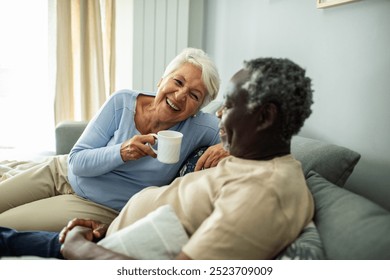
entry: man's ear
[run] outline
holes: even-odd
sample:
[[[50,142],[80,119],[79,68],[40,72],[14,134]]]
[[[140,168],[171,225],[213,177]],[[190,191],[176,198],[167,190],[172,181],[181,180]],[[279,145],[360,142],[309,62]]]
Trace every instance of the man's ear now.
[[[258,130],[268,129],[274,125],[277,119],[278,115],[278,110],[277,106],[273,103],[267,103],[265,104],[260,106],[260,107],[258,111],[259,113],[258,118],[259,122],[258,126]]]

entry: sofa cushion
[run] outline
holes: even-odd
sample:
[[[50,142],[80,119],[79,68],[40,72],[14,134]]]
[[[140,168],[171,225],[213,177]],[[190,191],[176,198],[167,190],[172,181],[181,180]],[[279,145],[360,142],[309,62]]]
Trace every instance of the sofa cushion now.
[[[320,174],[329,181],[339,186],[343,186],[349,177],[360,158],[360,154],[347,148],[317,140],[294,135],[291,145],[291,152],[296,159],[302,163],[302,167],[306,178],[311,169]]]
[[[313,195],[315,203],[315,214],[314,221],[318,228],[325,250],[326,256],[330,259],[357,260],[359,259],[364,260],[390,259],[390,212],[371,201],[365,198],[333,184],[314,171],[311,171],[308,176],[307,181],[309,187]]]

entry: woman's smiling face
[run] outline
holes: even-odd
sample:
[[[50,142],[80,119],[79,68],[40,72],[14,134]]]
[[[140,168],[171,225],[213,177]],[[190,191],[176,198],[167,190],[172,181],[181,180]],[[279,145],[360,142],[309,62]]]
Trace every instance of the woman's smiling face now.
[[[204,101],[207,91],[202,79],[202,70],[190,63],[185,63],[172,73],[160,80],[157,93],[154,104],[157,110],[159,118],[162,121],[176,123],[184,120],[197,113]]]

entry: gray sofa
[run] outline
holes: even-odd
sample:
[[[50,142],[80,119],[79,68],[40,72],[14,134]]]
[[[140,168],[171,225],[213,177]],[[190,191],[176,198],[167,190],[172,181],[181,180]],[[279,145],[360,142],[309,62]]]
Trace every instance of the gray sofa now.
[[[276,259],[324,259],[363,260],[390,259],[390,211],[376,203],[343,187],[359,161],[360,154],[347,148],[318,140],[295,136],[292,142],[292,154],[301,162],[308,186],[312,193],[315,201],[315,216],[313,222],[303,230],[301,234],[295,241],[276,257]],[[68,153],[86,126],[87,122],[65,122],[58,125],[56,129],[56,144],[57,154],[64,154]],[[204,108],[205,112],[214,113],[221,103],[216,101]],[[196,157],[191,157],[185,162],[187,172],[192,170],[188,166],[192,164]]]

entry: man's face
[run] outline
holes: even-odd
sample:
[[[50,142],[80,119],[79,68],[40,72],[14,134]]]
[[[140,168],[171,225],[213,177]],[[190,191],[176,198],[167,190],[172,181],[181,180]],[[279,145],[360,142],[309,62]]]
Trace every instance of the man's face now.
[[[186,63],[163,79],[158,83],[158,92],[155,101],[155,105],[158,111],[158,115],[162,121],[175,123],[184,120],[193,115],[198,111],[205,97],[207,91],[201,77],[202,73],[201,69],[189,63]]]
[[[253,137],[253,133],[257,127],[257,121],[253,114],[248,107],[248,93],[242,86],[250,77],[249,72],[245,70],[241,70],[234,75],[226,92],[224,106],[219,110],[217,114],[220,119],[220,137],[224,147],[232,155],[240,157],[245,157],[251,148]]]

